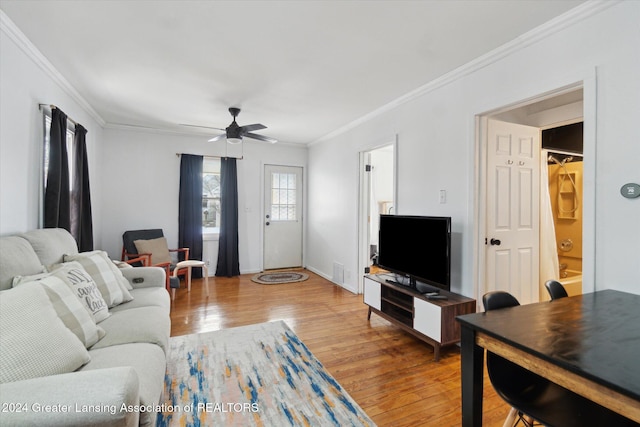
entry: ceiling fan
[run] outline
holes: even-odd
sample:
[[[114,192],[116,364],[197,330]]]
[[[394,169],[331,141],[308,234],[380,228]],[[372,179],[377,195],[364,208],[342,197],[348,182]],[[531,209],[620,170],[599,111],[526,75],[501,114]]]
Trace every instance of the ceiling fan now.
[[[254,133],[253,131],[264,129],[267,127],[261,124],[255,124],[240,126],[236,123],[236,118],[242,109],[230,106],[229,111],[233,118],[232,123],[224,129],[218,128],[209,128],[224,131],[226,132],[224,134],[218,135],[208,140],[210,142],[214,142],[226,137],[227,142],[233,144],[237,144],[241,143],[244,137],[272,143],[277,143],[276,139]],[[194,125],[186,125],[190,127]]]

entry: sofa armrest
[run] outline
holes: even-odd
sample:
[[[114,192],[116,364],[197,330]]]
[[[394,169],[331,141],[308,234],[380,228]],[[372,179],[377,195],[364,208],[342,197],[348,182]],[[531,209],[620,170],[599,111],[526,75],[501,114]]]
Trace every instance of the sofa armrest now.
[[[125,278],[130,282],[131,286],[135,289],[149,287],[165,287],[166,283],[166,276],[165,269],[158,267],[136,267],[134,268],[124,268],[120,270]]]
[[[139,411],[133,410],[139,403],[139,384],[138,377],[134,369],[130,367],[113,368],[75,372],[0,384],[0,401],[2,406],[0,412],[0,425],[95,426],[137,426],[139,422]],[[124,403],[125,410],[121,411]]]

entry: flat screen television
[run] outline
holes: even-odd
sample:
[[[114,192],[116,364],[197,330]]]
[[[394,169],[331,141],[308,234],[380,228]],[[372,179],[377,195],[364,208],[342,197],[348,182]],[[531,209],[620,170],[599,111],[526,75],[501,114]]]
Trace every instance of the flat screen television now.
[[[431,292],[436,292],[440,289],[450,291],[451,241],[451,217],[422,216],[380,215],[379,230],[378,265],[382,268],[396,274],[395,281],[400,284],[411,287],[422,293]]]

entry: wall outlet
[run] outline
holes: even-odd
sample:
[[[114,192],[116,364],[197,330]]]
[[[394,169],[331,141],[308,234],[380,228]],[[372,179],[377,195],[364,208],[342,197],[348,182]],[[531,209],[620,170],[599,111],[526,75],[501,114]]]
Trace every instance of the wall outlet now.
[[[440,190],[439,193],[439,203],[442,204],[446,204],[447,194],[446,190]]]

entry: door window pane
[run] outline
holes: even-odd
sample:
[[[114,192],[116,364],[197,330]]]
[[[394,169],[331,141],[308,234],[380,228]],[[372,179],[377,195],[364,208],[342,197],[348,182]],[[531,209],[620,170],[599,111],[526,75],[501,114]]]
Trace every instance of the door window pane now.
[[[271,181],[272,185],[271,198],[271,221],[293,221],[297,220],[296,193],[296,173],[272,173]]]

